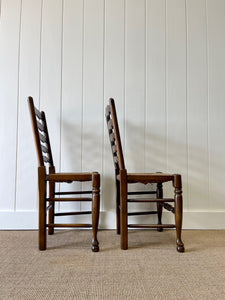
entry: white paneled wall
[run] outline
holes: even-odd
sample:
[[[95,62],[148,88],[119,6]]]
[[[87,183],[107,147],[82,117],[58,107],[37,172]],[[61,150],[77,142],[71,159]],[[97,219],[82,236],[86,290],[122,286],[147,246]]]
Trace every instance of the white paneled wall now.
[[[33,96],[37,106],[46,111],[56,169],[63,171],[90,171],[95,170],[101,172],[101,228],[115,228],[115,202],[114,171],[104,117],[104,107],[110,97],[115,97],[127,168],[129,172],[156,171],[178,172],[182,174],[184,195],[184,228],[225,228],[225,33],[225,0],[0,0],[0,153],[1,161],[0,184],[0,229],[37,228],[37,163],[26,99],[29,95]],[[87,204],[70,204],[58,206],[59,211],[70,208],[83,209]],[[164,192],[169,193],[167,185]]]

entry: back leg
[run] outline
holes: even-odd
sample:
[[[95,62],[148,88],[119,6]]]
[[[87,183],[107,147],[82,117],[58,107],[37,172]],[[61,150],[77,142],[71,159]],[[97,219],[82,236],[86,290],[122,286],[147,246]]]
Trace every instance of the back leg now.
[[[120,227],[121,226],[120,219],[120,183],[116,178],[116,220],[117,230],[117,234],[120,234],[120,230],[121,232]]]

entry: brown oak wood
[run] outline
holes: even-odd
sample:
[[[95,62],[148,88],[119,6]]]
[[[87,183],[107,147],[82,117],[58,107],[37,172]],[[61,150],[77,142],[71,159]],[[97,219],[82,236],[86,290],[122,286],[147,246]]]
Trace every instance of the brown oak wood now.
[[[48,227],[48,234],[54,234],[54,227],[70,227],[77,228],[82,227],[87,228],[92,227],[93,234],[92,243],[92,251],[95,252],[99,251],[99,244],[97,237],[99,219],[100,199],[100,174],[97,172],[63,173],[56,173],[54,164],[52,154],[45,113],[37,109],[34,105],[33,98],[28,96],[28,104],[30,112],[33,132],[38,160],[38,177],[39,199],[39,250],[46,250],[46,230]],[[77,201],[82,202],[88,201],[92,202],[92,211],[87,211],[69,212],[55,213],[55,202]],[[55,192],[55,184],[63,182],[70,183],[75,181],[80,182],[89,182],[92,190],[88,191],[77,191]],[[81,215],[84,214],[92,214],[92,224],[82,224],[78,223],[70,224],[55,223],[55,218],[57,217],[73,215]],[[66,198],[65,195],[79,195],[76,197],[72,197]],[[90,197],[81,197],[82,194],[90,194]],[[48,224],[46,220],[48,214]],[[48,197],[47,194],[47,189],[48,191]]]
[[[111,98],[106,108],[105,113],[110,143],[113,159],[115,171],[116,191],[116,203],[117,225],[117,233],[121,235],[121,249],[128,249],[128,228],[157,228],[158,231],[162,231],[165,228],[176,228],[177,240],[176,238],[177,250],[179,252],[184,252],[184,246],[181,239],[182,219],[182,192],[181,175],[177,174],[170,174],[158,172],[156,173],[128,173],[125,166],[119,129],[115,104],[114,99]],[[158,216],[158,224],[151,224],[147,225],[137,224],[128,224],[128,216],[132,216],[146,214],[155,214],[156,212]],[[143,212],[136,212],[128,213],[128,203],[149,203],[155,202],[157,206],[157,211]],[[133,184],[136,183],[140,183],[144,184],[153,183],[157,186],[154,191],[140,192],[129,192],[128,189],[129,184]],[[175,214],[175,224],[162,224],[162,215],[163,207]],[[171,182],[175,189],[174,198],[163,198],[163,182]],[[155,194],[157,198],[151,198],[149,197],[144,199],[136,198],[128,198],[129,195],[138,195],[151,194]],[[175,204],[173,206],[169,203]]]

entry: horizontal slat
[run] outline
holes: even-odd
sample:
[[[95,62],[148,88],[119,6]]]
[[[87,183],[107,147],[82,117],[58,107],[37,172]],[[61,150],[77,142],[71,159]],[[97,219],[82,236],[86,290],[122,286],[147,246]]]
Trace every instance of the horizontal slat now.
[[[43,124],[38,121],[37,120],[37,125],[39,130],[43,132],[45,132],[45,128]]]
[[[47,156],[43,155],[43,159],[45,163],[51,163],[49,158]]]
[[[155,191],[137,191],[135,192],[129,192],[126,194],[131,195],[141,195],[144,194],[142,195],[147,194],[157,194],[157,192]]]
[[[88,228],[92,227],[92,224],[50,224],[52,223],[48,224],[45,226],[50,227],[67,227],[80,228],[84,228],[82,227]]]
[[[110,119],[110,115],[109,114],[105,114],[106,119],[107,123]]]
[[[48,148],[41,144],[41,146],[42,152],[47,153],[49,153]]]
[[[106,116],[108,116],[111,112],[110,106],[108,105],[107,104],[105,111]]]
[[[115,136],[114,132],[113,132],[109,134],[109,137],[111,142],[115,142]]]
[[[111,119],[107,122],[107,126],[109,130],[112,129],[113,129],[113,124]]]
[[[174,202],[174,199],[173,198],[169,198],[157,199],[156,198],[152,199],[140,199],[136,198],[138,199],[127,199],[128,202],[138,202],[136,203],[143,202]]]
[[[159,212],[155,211],[145,211],[141,212],[132,212],[128,213],[128,216],[132,216],[143,215],[147,215],[156,214]]]
[[[118,164],[119,160],[117,156],[113,156],[113,159],[116,164],[117,162]]]
[[[81,211],[79,212],[68,212],[56,213],[53,215],[58,216],[63,216],[78,215],[83,215],[90,214],[93,212],[91,211]]]
[[[39,132],[39,137],[41,141],[41,142],[46,143],[47,143],[47,140],[45,136]]]
[[[175,208],[171,205],[167,203],[164,203],[163,206],[166,210],[171,211],[173,213],[175,213]]]
[[[68,201],[70,202],[71,201],[92,201],[92,198],[84,198],[78,197],[80,198],[48,198],[45,200],[50,201],[55,201],[53,202],[60,201],[64,202]]]
[[[117,153],[117,146],[115,145],[113,145],[111,146],[113,154]]]
[[[176,225],[172,224],[128,224],[128,228],[176,228]]]
[[[41,120],[42,120],[42,116],[40,111],[35,107],[35,115]]]
[[[70,192],[55,192],[55,195],[65,195],[80,194],[92,194],[92,191],[72,191]]]
[[[91,181],[92,179],[92,173],[87,173],[81,172],[83,173],[60,173],[50,174],[46,175],[46,179],[49,180],[57,182],[77,181]]]
[[[145,183],[149,182],[154,183],[161,183],[171,181],[175,180],[174,179],[174,175],[169,174],[157,173],[128,173],[127,175],[127,179],[128,183],[142,182]]]

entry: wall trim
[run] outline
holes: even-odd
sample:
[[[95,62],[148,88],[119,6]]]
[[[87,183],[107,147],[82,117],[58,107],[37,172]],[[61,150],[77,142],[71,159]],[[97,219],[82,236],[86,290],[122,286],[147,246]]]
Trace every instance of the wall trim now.
[[[183,218],[183,229],[218,229],[225,229],[225,211],[184,211]],[[0,211],[0,230],[30,230],[38,228],[38,213],[35,211],[22,211],[18,212],[8,211]],[[108,212],[101,212],[100,219],[100,229],[115,229],[116,222],[115,213],[110,211]],[[163,223],[173,222],[173,218],[172,213],[164,212],[163,217]],[[147,223],[150,217],[142,217],[142,219],[135,217],[133,217],[132,223],[136,223],[140,222]],[[156,220],[155,216],[151,216],[154,223]],[[85,222],[83,215],[81,221]],[[69,222],[72,221],[71,219],[67,221]]]

